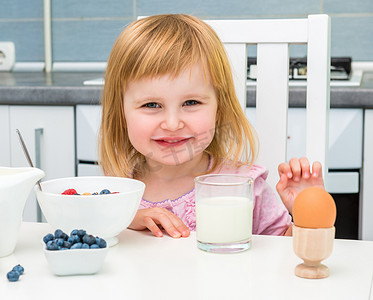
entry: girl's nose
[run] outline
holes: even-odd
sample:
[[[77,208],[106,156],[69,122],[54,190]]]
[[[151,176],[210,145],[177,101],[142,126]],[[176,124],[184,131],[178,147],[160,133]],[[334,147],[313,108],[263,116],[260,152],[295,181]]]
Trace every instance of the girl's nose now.
[[[176,112],[169,112],[167,113],[166,113],[164,118],[161,124],[161,128],[165,130],[175,131],[180,129],[183,128],[184,124],[184,121],[183,121],[181,116],[180,113]]]

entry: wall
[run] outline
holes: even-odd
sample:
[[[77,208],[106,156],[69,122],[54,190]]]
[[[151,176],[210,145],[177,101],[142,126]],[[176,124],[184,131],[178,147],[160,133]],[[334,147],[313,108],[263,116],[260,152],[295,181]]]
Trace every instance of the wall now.
[[[88,62],[95,61],[102,62],[107,60],[111,48],[116,38],[126,25],[141,15],[147,15],[167,13],[189,13],[204,19],[236,19],[269,18],[299,18],[311,14],[325,13],[331,15],[332,29],[332,56],[352,56],[354,61],[373,61],[373,0],[367,0],[269,0],[265,1],[257,0],[235,0],[231,1],[197,0],[90,0],[52,0],[52,32],[53,62]],[[12,41],[16,44],[16,62],[44,62],[43,29],[43,0],[0,0],[0,41]],[[300,55],[302,50],[291,50],[296,55]]]

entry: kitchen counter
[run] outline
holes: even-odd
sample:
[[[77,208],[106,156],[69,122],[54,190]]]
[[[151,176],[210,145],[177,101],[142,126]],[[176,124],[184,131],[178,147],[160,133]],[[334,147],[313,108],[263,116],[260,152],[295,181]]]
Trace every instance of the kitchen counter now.
[[[0,104],[30,105],[66,105],[89,104],[99,104],[101,92],[103,87],[99,85],[83,85],[84,81],[103,77],[103,73],[97,72],[56,72],[48,74],[41,72],[0,72]],[[373,108],[373,72],[364,72],[361,85],[357,87],[345,87],[335,86],[331,87],[330,103],[332,108]],[[289,102],[291,107],[305,107],[306,91],[305,87],[290,87],[290,95]],[[247,89],[247,106],[255,106],[255,87],[249,86]]]
[[[0,104],[23,105],[66,105],[89,104],[99,104],[101,94],[103,87],[98,85],[93,86],[89,86],[82,84],[86,80],[98,78],[103,76],[103,73],[97,72],[93,73],[89,72],[57,72],[48,74],[43,72],[0,72]]]

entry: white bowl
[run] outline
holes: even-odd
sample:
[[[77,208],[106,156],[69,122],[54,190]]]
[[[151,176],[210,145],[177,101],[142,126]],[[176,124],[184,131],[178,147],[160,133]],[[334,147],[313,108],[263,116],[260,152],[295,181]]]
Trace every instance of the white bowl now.
[[[109,247],[114,245],[119,241],[115,237],[131,223],[138,209],[146,185],[140,181],[132,179],[118,177],[100,176],[90,176],[86,177],[77,177],[63,178],[41,182],[42,190],[41,192],[36,184],[35,188],[36,196],[42,211],[47,221],[54,230],[59,229],[68,234],[75,229],[83,229],[95,236],[101,237],[105,239]],[[87,192],[91,193],[95,192],[99,192],[104,189],[108,189],[112,192],[119,192],[115,194],[93,195],[62,195],[61,193],[70,188],[74,188],[80,194]]]
[[[87,249],[80,249],[58,250],[47,250],[44,244],[44,253],[47,260],[50,268],[53,273],[60,276],[71,275],[78,275],[93,274],[98,272],[101,268],[109,248]]]

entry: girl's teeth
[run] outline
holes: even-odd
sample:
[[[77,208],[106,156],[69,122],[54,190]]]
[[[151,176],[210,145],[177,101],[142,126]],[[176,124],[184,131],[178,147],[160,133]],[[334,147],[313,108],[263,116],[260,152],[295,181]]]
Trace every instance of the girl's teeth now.
[[[182,139],[178,140],[163,140],[163,141],[171,143],[174,143],[182,141]]]

